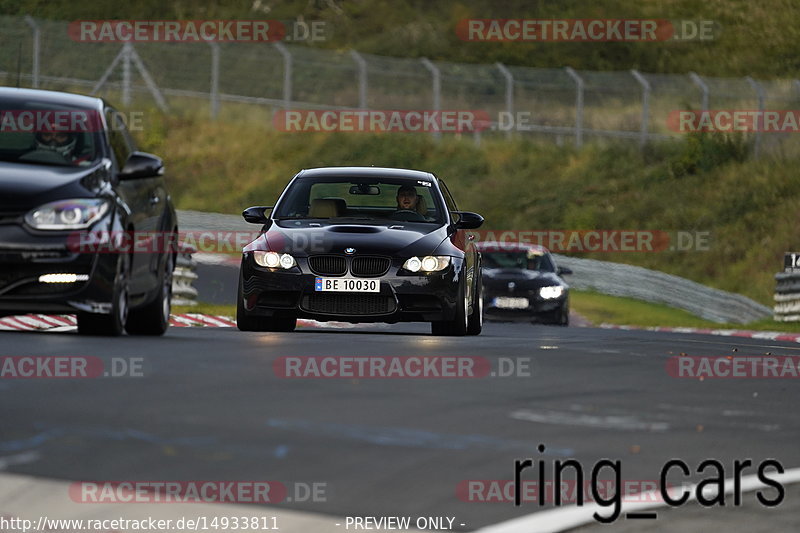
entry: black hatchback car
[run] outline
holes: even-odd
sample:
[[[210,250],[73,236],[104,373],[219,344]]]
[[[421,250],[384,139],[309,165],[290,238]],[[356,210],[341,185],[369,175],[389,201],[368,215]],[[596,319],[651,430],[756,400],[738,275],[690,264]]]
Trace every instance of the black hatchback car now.
[[[292,331],[298,317],[324,321],[373,322],[430,321],[433,335],[478,335],[482,327],[482,290],[479,255],[464,230],[480,227],[484,219],[476,213],[459,211],[444,181],[427,172],[401,169],[364,167],[306,169],[294,176],[274,207],[250,207],[242,213],[246,221],[263,225],[263,233],[243,250],[237,312],[238,329],[249,331]]]
[[[572,273],[570,269],[557,266],[554,259],[548,250],[542,246],[519,243],[486,241],[475,244],[481,252],[485,290],[485,306],[487,318],[512,321],[530,321],[565,326],[569,326],[569,285],[560,277]]]
[[[127,235],[177,235],[177,218],[163,179],[163,164],[158,157],[137,151],[121,114],[102,99],[50,91],[0,88],[0,316],[24,313],[77,313],[78,331],[84,334],[119,335],[125,330],[132,334],[159,335],[166,331],[169,321],[172,276],[175,260],[174,247],[141,247],[141,254],[132,246],[102,247],[112,241],[118,244],[128,242]]]

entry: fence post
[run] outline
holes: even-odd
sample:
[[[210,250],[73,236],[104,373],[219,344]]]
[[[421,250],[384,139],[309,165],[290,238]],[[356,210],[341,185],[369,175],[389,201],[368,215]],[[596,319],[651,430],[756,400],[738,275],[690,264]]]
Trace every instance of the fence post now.
[[[755,135],[753,155],[756,160],[760,157],[760,149],[763,123],[764,103],[765,98],[764,97],[763,87],[755,80],[752,77],[748,76],[745,78],[756,93],[758,105],[759,114],[755,124]]]
[[[220,53],[219,44],[209,40],[208,43],[211,48],[211,76],[210,99],[210,108],[211,118],[216,121],[219,111],[219,71]]]
[[[358,79],[359,85],[359,103],[358,105],[359,109],[367,109],[368,105],[367,102],[368,80],[368,75],[367,64],[363,57],[356,50],[350,50],[350,53],[358,68],[359,75]]]
[[[709,103],[709,90],[708,86],[700,76],[694,72],[689,72],[689,76],[693,83],[700,88],[702,92],[701,109],[703,111],[708,111]]]
[[[33,35],[32,48],[32,88],[38,88],[39,86],[40,52],[40,28],[34,19],[29,15],[25,15],[24,20],[29,25],[32,30]]]
[[[504,77],[506,81],[506,87],[505,98],[506,110],[512,120],[513,120],[514,106],[514,78],[512,73],[506,66],[499,62],[496,62],[495,65]],[[506,131],[506,137],[510,139],[513,133],[513,128]],[[516,120],[512,123],[516,124]]]
[[[640,147],[644,148],[647,142],[649,119],[649,100],[651,89],[650,83],[636,70],[632,68],[631,73],[635,79],[639,82],[642,87],[642,113],[640,135]]]
[[[798,79],[794,79],[793,82],[793,84],[796,90],[800,93],[800,80]]]
[[[277,41],[274,45],[281,55],[283,59],[284,63],[283,97],[283,103],[284,109],[290,109],[292,98],[292,93],[293,59],[291,54],[284,44]]]
[[[432,75],[433,105],[433,111],[436,112],[440,111],[441,83],[441,74],[439,68],[426,58],[421,58],[421,62]],[[441,138],[441,133],[440,128],[433,132],[433,138],[437,139]]]
[[[132,45],[130,42],[126,42],[123,47],[123,55],[122,59],[123,63],[122,68],[123,66],[122,95],[122,102],[123,106],[130,106],[131,102],[131,53]]]
[[[579,148],[583,145],[583,118],[584,96],[584,81],[572,67],[566,67],[565,70],[570,77],[576,82],[576,108],[575,131],[575,146]]]

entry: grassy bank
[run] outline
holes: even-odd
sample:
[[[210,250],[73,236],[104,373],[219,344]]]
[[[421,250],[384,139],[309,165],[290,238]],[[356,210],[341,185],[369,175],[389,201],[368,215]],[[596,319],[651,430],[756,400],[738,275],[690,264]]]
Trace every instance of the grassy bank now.
[[[257,122],[211,122],[202,118],[163,118],[152,112],[141,147],[165,156],[171,190],[179,208],[235,213],[250,205],[271,204],[297,169],[321,166],[356,165],[395,166],[430,170],[447,180],[462,209],[478,211],[486,217],[485,229],[547,230],[570,229],[608,229],[707,232],[710,237],[707,250],[581,254],[586,257],[646,266],[681,276],[715,287],[743,294],[771,306],[775,272],[781,269],[783,252],[799,247],[797,229],[800,217],[800,181],[796,177],[796,157],[749,159],[742,139],[690,137],[683,141],[653,147],[642,153],[634,146],[589,146],[582,150],[524,141],[486,141],[478,148],[471,141],[447,138],[436,144],[426,135],[402,134],[283,134],[270,131]]]
[[[69,21],[101,19],[264,19],[286,21],[321,21],[325,23],[324,39],[313,44],[317,47],[339,50],[352,48],[365,53],[488,64],[498,61],[511,65],[563,68],[568,65],[578,69],[624,71],[633,68],[649,72],[697,73],[718,76],[797,77],[800,70],[800,43],[798,26],[791,22],[800,19],[800,5],[791,0],[765,0],[761,2],[742,0],[660,0],[656,2],[561,0],[557,2],[522,0],[439,0],[320,0],[168,2],[151,0],[123,3],[112,0],[98,0],[82,3],[33,0],[0,0],[0,13]],[[456,31],[460,21],[471,18],[486,19],[645,19],[711,21],[715,28],[713,39],[658,42],[549,42],[538,40],[523,42],[478,42],[461,40]]]

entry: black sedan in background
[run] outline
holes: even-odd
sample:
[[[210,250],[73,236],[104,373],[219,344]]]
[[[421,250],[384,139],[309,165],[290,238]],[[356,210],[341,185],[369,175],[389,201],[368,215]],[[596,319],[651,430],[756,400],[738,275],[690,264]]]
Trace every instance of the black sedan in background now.
[[[562,280],[561,275],[572,274],[570,269],[558,267],[549,251],[542,246],[516,243],[505,243],[485,241],[476,244],[482,256],[485,309],[487,319],[531,321],[565,326],[569,325],[569,286]]]
[[[444,181],[425,171],[369,167],[343,167],[303,170],[287,184],[275,207],[251,207],[243,212],[245,220],[263,225],[263,233],[243,250],[237,311],[238,328],[247,331],[292,331],[299,317],[324,321],[373,322],[430,321],[433,335],[478,335],[482,327],[482,291],[479,256],[464,230],[480,227],[484,219],[476,213],[459,211]]]
[[[119,335],[125,330],[132,334],[159,335],[167,331],[175,253],[169,246],[131,247],[130,235],[177,235],[177,218],[164,182],[162,162],[158,157],[137,151],[120,113],[102,99],[48,91],[4,88],[0,90],[0,316],[25,313],[76,313],[79,334]]]

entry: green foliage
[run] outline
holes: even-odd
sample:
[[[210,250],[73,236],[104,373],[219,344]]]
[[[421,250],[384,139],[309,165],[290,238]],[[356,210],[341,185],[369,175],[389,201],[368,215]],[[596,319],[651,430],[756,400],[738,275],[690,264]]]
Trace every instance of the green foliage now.
[[[471,63],[491,63],[498,61],[511,65],[559,68],[570,66],[580,69],[621,71],[633,68],[648,72],[698,73],[719,76],[743,76],[795,78],[800,74],[800,26],[792,22],[800,19],[800,3],[793,0],[770,0],[759,2],[744,0],[661,0],[657,2],[631,2],[627,0],[561,0],[557,2],[541,0],[387,0],[208,0],[201,2],[146,0],[125,3],[114,0],[76,2],[41,0],[0,0],[0,14],[32,16],[57,20],[106,19],[219,19],[319,20],[326,22],[326,40],[313,45],[338,50],[352,48],[367,53],[406,57],[419,57]],[[650,42],[469,42],[460,40],[456,32],[459,22],[468,18],[601,19],[618,18],[629,19],[712,20],[721,30],[713,40]]]
[[[670,161],[669,170],[671,176],[679,178],[687,174],[695,174],[701,171],[707,171],[731,162],[741,162],[745,160],[752,148],[750,143],[746,141],[744,136],[739,133],[718,133],[694,132],[688,134],[680,152]]]
[[[370,165],[414,168],[432,171],[447,181],[462,209],[478,211],[486,217],[485,229],[504,230],[610,229],[708,232],[711,248],[649,253],[586,253],[582,256],[627,263],[658,269],[726,290],[742,293],[771,306],[775,274],[781,267],[783,251],[799,249],[797,229],[800,221],[800,181],[796,176],[797,158],[749,160],[745,141],[735,138],[697,136],[653,146],[642,153],[633,143],[607,146],[590,145],[581,150],[525,140],[485,139],[479,148],[469,138],[455,139],[446,135],[439,143],[426,134],[310,133],[278,133],[250,120],[213,122],[199,116],[163,116],[153,111],[146,116],[142,148],[164,156],[170,188],[179,208],[238,213],[247,205],[273,204],[290,178],[300,169],[322,166]]]

